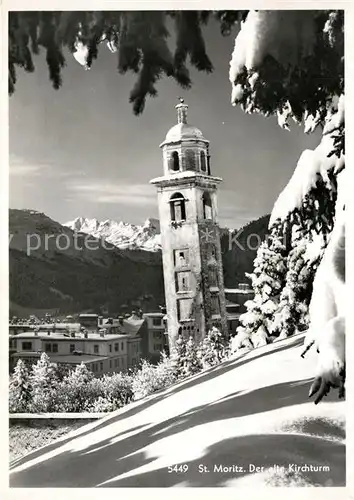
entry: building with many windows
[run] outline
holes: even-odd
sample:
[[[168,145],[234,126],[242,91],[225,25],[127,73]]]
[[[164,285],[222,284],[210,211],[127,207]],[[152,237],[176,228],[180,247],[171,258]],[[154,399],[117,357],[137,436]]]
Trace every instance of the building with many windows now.
[[[163,156],[163,167],[164,175],[151,181],[157,188],[161,234],[168,335],[171,348],[179,335],[192,336],[199,342],[212,326],[217,326],[226,337],[228,337],[219,228],[217,222],[217,188],[222,179],[211,175],[209,143],[200,130],[187,122],[187,106],[182,100],[177,106],[177,124],[170,129],[161,145]]]
[[[128,336],[124,335],[105,335],[101,333],[83,334],[81,333],[68,336],[59,332],[54,334],[34,331],[20,333],[14,338],[10,338],[10,343],[16,341],[16,350],[12,356],[14,363],[18,359],[23,359],[31,364],[39,359],[42,352],[47,354],[52,362],[73,367],[83,362],[94,374],[99,375],[114,371],[123,371],[129,368],[128,357]]]
[[[141,342],[140,331],[145,319],[133,317],[122,320],[114,320],[107,324],[103,321],[100,328],[90,325],[90,331],[79,324],[70,324],[70,328],[59,328],[52,325],[41,325],[34,329],[16,334],[10,333],[9,343],[10,351],[10,370],[19,358],[31,364],[38,361],[42,352],[46,352],[52,362],[73,367],[83,362],[96,375],[112,372],[124,371],[137,365],[141,357]]]

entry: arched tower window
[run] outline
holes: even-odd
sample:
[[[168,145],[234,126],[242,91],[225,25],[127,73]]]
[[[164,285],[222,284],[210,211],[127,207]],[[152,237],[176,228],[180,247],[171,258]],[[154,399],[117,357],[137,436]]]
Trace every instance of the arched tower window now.
[[[184,196],[180,193],[176,193],[171,196],[170,200],[171,220],[171,221],[176,222],[178,222],[186,220],[185,200]]]
[[[200,154],[200,161],[201,171],[205,172],[207,171],[207,167],[206,156],[204,151],[201,151]]]
[[[186,170],[190,170],[195,171],[196,169],[196,156],[195,151],[191,149],[187,149],[185,152],[185,158]]]
[[[179,155],[177,151],[173,151],[169,159],[169,169],[173,171],[178,171],[180,170],[180,166]]]
[[[203,203],[203,215],[204,219],[211,219],[213,218],[212,209],[212,204],[210,195],[208,192],[204,192],[202,199]]]

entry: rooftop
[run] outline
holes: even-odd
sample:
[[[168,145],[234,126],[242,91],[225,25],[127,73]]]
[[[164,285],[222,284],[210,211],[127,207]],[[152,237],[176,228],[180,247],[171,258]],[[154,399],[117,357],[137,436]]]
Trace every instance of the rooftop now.
[[[171,128],[167,133],[165,140],[160,144],[160,148],[166,144],[177,143],[182,141],[197,140],[202,142],[209,143],[209,141],[205,138],[200,130],[196,127],[189,124],[182,123],[178,123]]]
[[[69,329],[79,329],[80,327],[80,323],[60,323],[62,322],[54,323],[47,323],[33,324],[26,322],[22,323],[9,324],[9,329],[23,328],[25,327],[29,329],[38,329],[42,330],[51,329],[55,326],[56,329],[62,329],[60,330]]]
[[[15,339],[27,339],[38,338],[44,340],[68,340],[66,341],[83,340],[88,341],[92,340],[111,341],[115,339],[120,339],[127,338],[127,335],[123,334],[106,334],[102,336],[98,333],[89,333],[86,339],[83,333],[77,334],[73,337],[69,334],[64,335],[64,334],[59,332],[47,334],[39,331],[37,335],[34,331],[28,331],[15,335],[11,335],[8,337]]]
[[[101,356],[85,354],[79,355],[56,355],[54,356],[50,354],[49,355],[51,362],[56,363],[60,363],[77,364],[83,362],[83,363],[94,362],[99,362],[108,359],[110,359],[106,356]]]
[[[144,322],[144,319],[127,319],[129,320],[124,320],[123,325],[124,330],[125,330],[127,335],[131,337],[136,336],[139,332]]]
[[[165,140],[160,146],[161,147],[166,144],[177,143],[183,141],[195,140],[204,142],[209,144],[209,141],[205,139],[201,131],[196,127],[187,123],[187,117],[188,105],[183,101],[185,100],[179,97],[179,103],[175,107],[177,111],[177,119],[178,123],[171,128],[167,133]]]

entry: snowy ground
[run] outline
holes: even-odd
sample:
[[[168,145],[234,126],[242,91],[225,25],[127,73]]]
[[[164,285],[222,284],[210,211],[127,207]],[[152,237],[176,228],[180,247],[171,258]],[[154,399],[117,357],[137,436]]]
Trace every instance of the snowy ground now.
[[[339,401],[333,392],[317,406],[307,398],[310,382],[314,373],[316,353],[309,352],[305,360],[300,357],[304,337],[301,335],[251,351],[208,371],[131,405],[97,422],[84,426],[67,437],[11,463],[10,487],[163,487],[186,486],[190,487],[283,485],[290,486],[345,486],[345,402]],[[169,473],[168,466],[186,465]],[[305,466],[316,470],[300,470],[296,468]]]

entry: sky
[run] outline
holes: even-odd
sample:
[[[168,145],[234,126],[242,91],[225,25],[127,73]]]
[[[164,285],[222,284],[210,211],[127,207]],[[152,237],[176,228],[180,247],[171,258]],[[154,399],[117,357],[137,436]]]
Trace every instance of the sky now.
[[[207,50],[215,71],[210,75],[191,69],[193,85],[190,90],[183,90],[171,79],[163,79],[157,83],[158,97],[148,99],[143,115],[135,117],[128,97],[137,76],[131,74],[119,75],[116,69],[116,57],[104,45],[90,71],[85,71],[69,53],[66,58],[66,67],[62,70],[63,86],[57,91],[52,88],[43,53],[34,57],[36,71],[30,75],[19,69],[16,90],[9,103],[10,159],[10,208],[22,208],[37,210],[62,223],[80,216],[102,220],[111,219],[140,225],[149,217],[158,217],[156,188],[148,183],[153,178],[162,175],[162,155],[159,146],[168,131],[177,121],[175,106],[180,95],[189,104],[188,121],[202,130],[204,136],[210,141],[211,167],[212,174],[224,178],[218,193],[219,224],[232,228],[239,228],[246,223],[270,212],[277,197],[290,178],[302,150],[315,148],[319,141],[319,134],[305,135],[300,127],[294,124],[290,133],[280,128],[275,117],[266,118],[260,115],[247,115],[241,109],[230,105],[231,85],[228,79],[229,66],[235,35],[222,38],[217,23],[211,22],[204,30]]]

